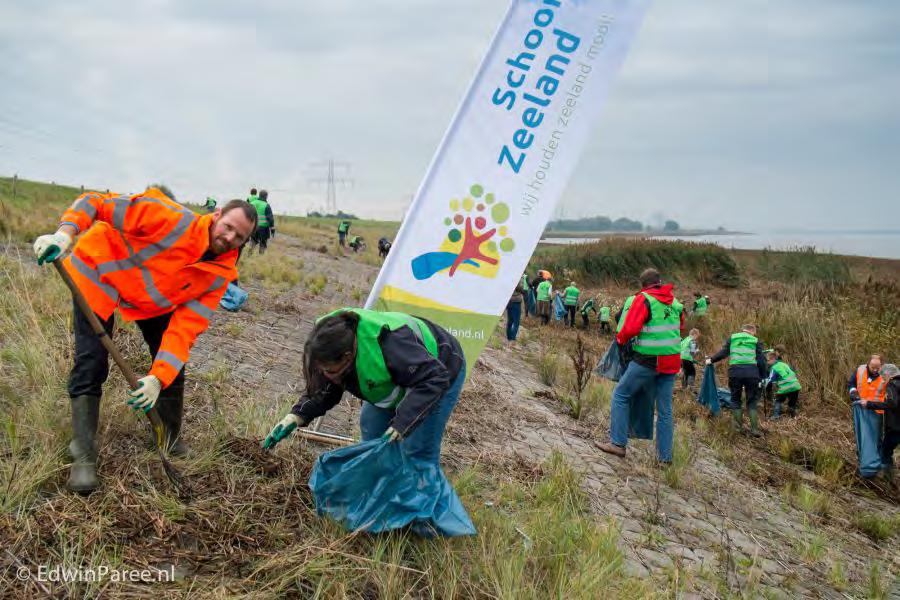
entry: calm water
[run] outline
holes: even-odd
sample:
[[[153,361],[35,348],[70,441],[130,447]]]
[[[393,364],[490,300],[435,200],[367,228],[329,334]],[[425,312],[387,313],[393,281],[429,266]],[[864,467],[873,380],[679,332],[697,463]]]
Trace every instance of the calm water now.
[[[660,236],[653,236],[659,239],[681,240],[714,243],[728,248],[749,249],[760,249],[767,248],[782,250],[812,246],[821,252],[831,252],[837,254],[866,256],[895,259],[900,259],[900,230],[871,232],[857,231],[842,231],[824,232],[812,231],[755,233],[743,235]],[[599,238],[556,238],[548,237],[541,241],[548,243],[566,244],[592,242]]]

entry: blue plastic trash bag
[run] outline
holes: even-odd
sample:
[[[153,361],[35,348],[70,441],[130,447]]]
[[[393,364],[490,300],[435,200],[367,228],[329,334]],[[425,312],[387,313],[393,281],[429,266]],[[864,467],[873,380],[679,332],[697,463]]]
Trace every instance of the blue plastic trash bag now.
[[[526,313],[532,316],[536,314],[536,300],[534,290],[529,288],[525,295],[525,299]]]
[[[554,311],[554,318],[558,321],[563,320],[566,314],[566,309],[562,299],[561,295],[557,293],[554,297],[553,303]]]
[[[220,306],[226,310],[233,312],[238,312],[248,299],[248,293],[234,283],[229,283],[229,284],[224,295],[220,301]]]
[[[351,531],[383,532],[409,526],[418,534],[424,537],[474,535],[476,530],[457,494],[438,465],[409,457],[401,449],[400,445],[379,438],[324,453],[318,457],[311,474],[309,482],[319,516],[327,515]]]
[[[876,476],[881,468],[881,460],[880,451],[882,424],[882,415],[863,407],[855,401],[852,406],[854,427],[856,439],[858,458],[858,469],[861,477],[868,478]]]
[[[652,440],[654,431],[653,427],[654,423],[655,407],[655,385],[647,385],[640,389],[636,396],[632,397],[630,401],[629,412],[629,438]]]
[[[624,368],[621,361],[618,345],[614,340],[601,358],[595,370],[596,375],[612,381],[618,381],[624,372]]]
[[[731,393],[730,389],[726,388],[719,387],[717,389],[719,402],[721,407],[727,409],[731,409]]]
[[[715,376],[715,369],[713,365],[707,365],[704,371],[700,391],[697,397],[699,403],[707,407],[713,416],[718,415],[721,409],[719,391],[716,385]]]

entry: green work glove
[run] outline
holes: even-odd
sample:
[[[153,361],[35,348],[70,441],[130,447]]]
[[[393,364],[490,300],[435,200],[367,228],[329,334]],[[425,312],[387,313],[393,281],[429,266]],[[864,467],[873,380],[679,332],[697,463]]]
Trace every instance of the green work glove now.
[[[277,424],[273,428],[262,443],[262,447],[266,450],[272,449],[281,441],[287,437],[300,425],[301,421],[300,417],[290,412]]]
[[[382,440],[383,439],[389,442],[395,442],[401,440],[402,436],[399,431],[395,430],[393,427],[389,427],[382,436]]]
[[[56,233],[43,235],[37,238],[33,247],[39,266],[55,260],[68,250],[72,243],[72,238],[67,234],[61,231],[54,232]]]
[[[152,374],[138,380],[138,387],[129,393],[129,398],[125,401],[134,411],[142,411],[146,414],[153,408],[161,392],[161,383],[157,377]]]

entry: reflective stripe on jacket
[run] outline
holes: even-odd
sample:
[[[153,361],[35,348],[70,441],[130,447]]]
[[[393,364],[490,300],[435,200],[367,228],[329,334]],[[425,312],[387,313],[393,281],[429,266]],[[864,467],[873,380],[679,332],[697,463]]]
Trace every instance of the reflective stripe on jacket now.
[[[228,282],[237,278],[236,263],[238,251],[234,250],[205,261],[199,261],[209,247],[209,231],[214,219],[214,214],[199,216],[170,199],[157,189],[153,188],[133,196],[111,194],[85,193],[63,214],[62,222],[74,226],[81,235],[64,265],[93,310],[103,319],[108,318],[117,307],[125,320],[140,320],[174,312],[150,371],[166,387],[173,381],[188,359],[190,350],[198,335],[207,329],[211,317],[225,292]]]

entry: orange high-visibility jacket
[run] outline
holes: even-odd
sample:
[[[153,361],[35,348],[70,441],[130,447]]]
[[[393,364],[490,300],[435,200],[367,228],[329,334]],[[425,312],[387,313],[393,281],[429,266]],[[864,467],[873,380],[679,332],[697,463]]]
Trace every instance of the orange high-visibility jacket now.
[[[150,371],[166,387],[173,381],[187,360],[197,336],[205,330],[229,283],[237,278],[236,264],[238,251],[234,250],[218,256],[213,260],[198,262],[209,248],[209,231],[214,215],[199,216],[170,199],[157,189],[152,188],[138,195],[87,193],[81,195],[63,215],[62,223],[74,226],[82,234],[63,265],[100,318],[107,319],[117,307],[125,320],[147,319],[167,313],[173,313]]]
[[[856,387],[859,394],[860,398],[869,401],[885,402],[885,384],[883,379],[880,375],[869,383],[868,378],[867,365],[860,365],[857,370],[856,381]],[[874,411],[879,414],[884,414],[883,409]]]

